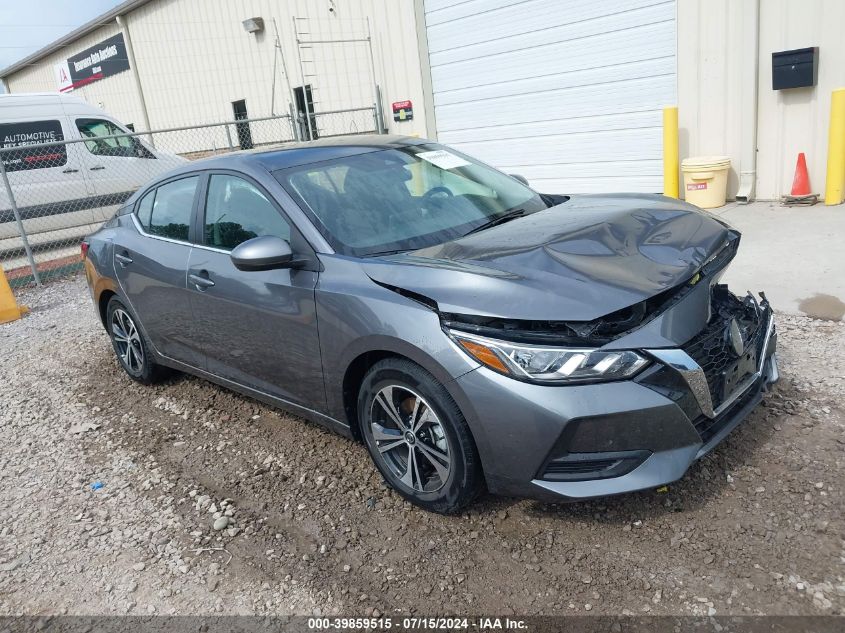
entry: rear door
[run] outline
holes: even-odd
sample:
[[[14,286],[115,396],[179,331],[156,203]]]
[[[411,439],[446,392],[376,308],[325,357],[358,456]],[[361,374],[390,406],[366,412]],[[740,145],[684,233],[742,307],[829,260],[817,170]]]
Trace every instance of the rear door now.
[[[144,330],[158,352],[172,359],[200,368],[204,366],[203,354],[198,345],[191,309],[191,302],[186,283],[186,271],[192,248],[189,239],[190,228],[196,208],[201,175],[190,175],[167,181],[144,195],[137,203],[129,219],[133,224],[116,234],[114,248],[114,268],[122,289]]]
[[[242,174],[218,172],[210,174],[200,212],[202,234],[190,256],[188,278],[197,333],[202,339],[208,371],[223,378],[305,407],[323,407],[325,402],[315,303],[315,290],[318,272],[286,269],[248,272],[237,270],[230,259],[230,251],[240,243],[257,236],[274,235],[291,241],[295,254],[308,247],[267,192]]]

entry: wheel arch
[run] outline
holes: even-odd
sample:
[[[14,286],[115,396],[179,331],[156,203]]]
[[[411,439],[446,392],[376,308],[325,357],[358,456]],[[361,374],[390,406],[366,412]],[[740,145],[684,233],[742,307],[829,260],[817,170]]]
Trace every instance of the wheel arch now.
[[[389,337],[378,337],[378,344],[367,339],[360,340],[354,349],[348,350],[346,356],[349,360],[343,364],[344,370],[337,389],[340,395],[340,401],[332,408],[339,409],[338,414],[344,417],[354,438],[360,441],[361,437],[357,409],[358,394],[364,377],[369,369],[378,362],[387,358],[395,358],[407,360],[419,366],[440,382],[455,401],[460,402],[453,392],[454,375],[424,351],[406,341]],[[332,390],[329,384],[330,394]]]
[[[105,289],[100,294],[97,301],[98,312],[102,326],[108,331],[107,316],[108,305],[112,297],[117,296],[117,293],[110,289]]]

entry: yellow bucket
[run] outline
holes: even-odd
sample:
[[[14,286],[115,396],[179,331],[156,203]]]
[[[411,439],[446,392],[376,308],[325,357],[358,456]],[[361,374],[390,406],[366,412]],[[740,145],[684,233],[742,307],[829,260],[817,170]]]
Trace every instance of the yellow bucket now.
[[[727,177],[731,161],[729,157],[723,156],[704,156],[684,159],[681,164],[681,170],[683,174],[685,197],[686,201],[701,208],[709,209],[723,206],[726,201]]]

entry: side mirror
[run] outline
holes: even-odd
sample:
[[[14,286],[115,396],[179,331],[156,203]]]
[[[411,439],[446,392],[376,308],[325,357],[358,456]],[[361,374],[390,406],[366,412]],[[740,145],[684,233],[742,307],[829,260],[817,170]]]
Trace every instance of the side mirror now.
[[[135,157],[140,158],[147,159],[156,158],[142,143],[137,137],[131,137],[132,145],[132,151]]]
[[[243,242],[232,250],[230,257],[236,268],[243,271],[262,271],[275,269],[290,268],[294,263],[293,254],[289,241],[275,236],[259,236]]]
[[[510,176],[520,182],[526,186],[530,186],[528,181],[524,176],[517,174],[509,174]]]

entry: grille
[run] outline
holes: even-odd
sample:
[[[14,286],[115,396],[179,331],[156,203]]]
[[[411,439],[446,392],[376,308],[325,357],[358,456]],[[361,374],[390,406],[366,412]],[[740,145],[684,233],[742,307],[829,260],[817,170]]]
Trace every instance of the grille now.
[[[694,422],[695,429],[699,434],[704,444],[708,442],[727,425],[732,422],[735,416],[750,402],[756,397],[759,391],[759,381],[755,382],[756,388],[751,388],[731,406],[725,411],[717,417],[712,419],[702,415],[697,418]]]
[[[714,408],[718,408],[743,378],[755,372],[764,333],[765,311],[760,311],[750,299],[740,300],[721,286],[716,286],[714,290],[713,305],[713,316],[705,328],[684,346],[686,353],[701,366],[705,374]],[[742,356],[737,357],[732,348],[728,335],[731,319],[736,319],[743,341],[745,350]]]

